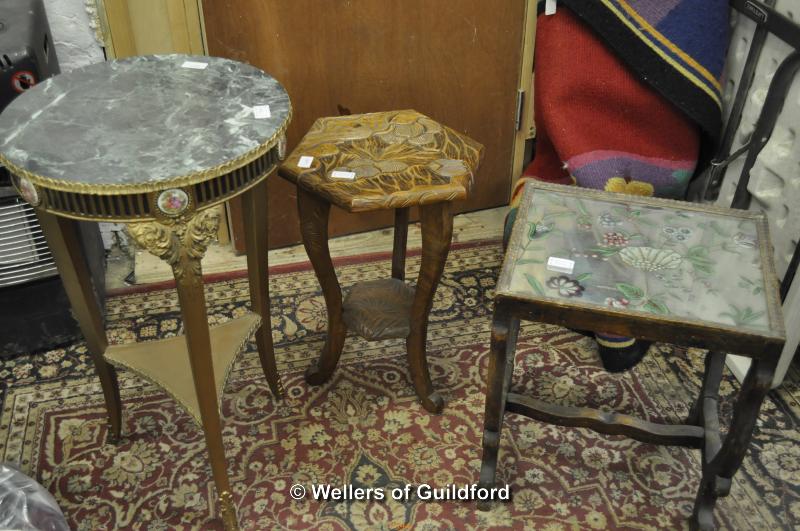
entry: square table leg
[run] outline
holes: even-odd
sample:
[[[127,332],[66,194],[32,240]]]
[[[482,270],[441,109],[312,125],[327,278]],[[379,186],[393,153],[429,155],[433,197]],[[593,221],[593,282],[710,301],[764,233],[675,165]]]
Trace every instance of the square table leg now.
[[[347,329],[343,319],[342,293],[330,255],[328,243],[328,226],[330,203],[298,186],[298,207],[301,233],[304,246],[322,289],[328,315],[327,335],[323,349],[318,360],[309,367],[305,374],[306,381],[312,385],[320,385],[329,379],[337,365],[343,348]]]
[[[777,362],[777,356],[770,359],[754,359],[738,394],[734,408],[733,418],[724,441],[720,442],[719,425],[717,418],[717,398],[706,396],[700,416],[706,431],[702,459],[702,477],[690,522],[691,529],[714,530],[713,512],[717,499],[728,495],[733,475],[738,471],[748,449],[762,403],[771,387]],[[713,380],[715,368],[706,371],[708,380],[710,372]],[[708,356],[707,361],[714,361],[714,357]]]
[[[517,336],[520,323],[519,319],[514,317],[501,305],[494,310],[492,323],[488,373],[486,383],[486,398],[483,439],[483,452],[479,482],[479,486],[487,489],[494,486],[495,480],[501,431],[506,405],[506,401],[512,378]],[[477,504],[480,510],[488,510],[490,506],[489,502]]]
[[[275,398],[283,397],[283,387],[277,369],[272,336],[269,291],[268,254],[268,237],[267,180],[263,179],[260,183],[243,194],[243,211],[250,294],[252,310],[261,316],[261,324],[256,333],[256,339],[261,365],[270,388]]]
[[[117,373],[114,367],[105,360],[104,354],[108,346],[101,309],[98,304],[91,281],[91,275],[82,250],[76,221],[37,210],[37,216],[45,238],[53,256],[72,309],[86,341],[87,346],[100,380],[107,410],[109,427],[108,438],[110,442],[118,442],[121,435],[121,403]]]

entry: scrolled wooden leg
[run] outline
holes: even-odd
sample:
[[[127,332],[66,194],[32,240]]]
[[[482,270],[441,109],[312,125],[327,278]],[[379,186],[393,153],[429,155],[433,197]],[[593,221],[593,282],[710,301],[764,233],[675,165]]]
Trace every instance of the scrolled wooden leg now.
[[[494,313],[492,325],[489,365],[487,380],[486,399],[483,440],[483,452],[479,483],[479,487],[490,488],[494,486],[497,466],[499,446],[507,394],[510,387],[514,364],[514,354],[519,324],[519,320],[508,315],[503,307],[497,307]],[[491,506],[491,501],[478,502],[478,510],[488,510]]]
[[[445,401],[433,388],[429,372],[426,355],[427,328],[434,295],[444,269],[451,242],[453,223],[450,202],[420,206],[422,238],[422,258],[410,318],[410,331],[406,342],[410,371],[416,392],[424,408],[431,413],[441,413]]]
[[[322,289],[328,313],[328,324],[326,341],[320,356],[316,363],[309,367],[305,375],[306,381],[312,385],[319,385],[328,380],[337,366],[344,344],[346,329],[342,315],[342,293],[330,255],[328,244],[328,223],[330,204],[325,200],[308,191],[298,187],[298,206],[303,243]]]
[[[276,362],[272,335],[269,294],[268,251],[268,220],[266,179],[245,193],[242,201],[251,303],[253,311],[261,316],[262,322],[256,334],[256,341],[262,369],[273,396],[281,399],[284,393]]]
[[[728,433],[718,451],[711,453],[708,443],[703,456],[703,474],[690,523],[693,529],[714,529],[713,512],[717,498],[728,494],[733,476],[738,470],[745,456],[750,443],[762,403],[771,387],[777,360],[753,359],[736,401],[733,417]],[[709,431],[715,428],[706,415],[706,430]]]
[[[100,381],[108,416],[108,442],[117,443],[121,437],[121,401],[117,374],[115,368],[104,359],[104,354],[108,346],[103,317],[92,287],[90,270],[84,256],[78,233],[78,222],[41,211],[36,212],[46,240],[53,256],[73,311],[86,341],[87,347]]]

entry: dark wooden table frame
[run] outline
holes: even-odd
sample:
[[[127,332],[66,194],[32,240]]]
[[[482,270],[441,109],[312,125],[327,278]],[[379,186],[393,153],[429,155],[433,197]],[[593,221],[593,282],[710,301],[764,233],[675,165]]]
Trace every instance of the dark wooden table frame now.
[[[491,343],[483,439],[483,453],[479,484],[484,487],[494,487],[502,423],[505,412],[517,413],[539,421],[565,426],[586,428],[609,435],[624,435],[645,443],[683,446],[702,449],[702,477],[691,520],[693,529],[713,529],[713,511],[717,498],[727,496],[731,486],[731,479],[738,469],[746,453],[762,402],[770,389],[780,349],[768,348],[774,355],[766,358],[754,359],[736,401],[733,420],[724,441],[720,436],[718,413],[719,388],[726,354],[719,351],[708,351],[705,361],[706,365],[702,388],[684,424],[668,425],[649,422],[625,414],[572,406],[554,405],[510,391],[517,335],[521,319],[563,325],[563,320],[546,318],[547,312],[514,300],[499,300],[496,304],[492,322]],[[485,503],[480,508],[489,508]]]
[[[328,225],[330,201],[298,185],[298,205],[303,243],[322,288],[328,314],[327,338],[319,358],[306,370],[306,381],[313,385],[320,385],[330,378],[338,363],[348,328],[371,340],[405,337],[410,371],[416,393],[424,408],[431,413],[441,413],[445,401],[433,388],[427,362],[426,347],[428,321],[434,295],[445,266],[451,243],[453,222],[450,202],[442,202],[419,206],[422,232],[422,260],[415,290],[404,284],[409,207],[395,209],[395,219],[392,261],[392,280],[362,283],[359,296],[349,297],[343,304],[342,293],[330,255],[328,243]]]
[[[600,433],[627,436],[646,443],[685,446],[702,450],[702,476],[690,522],[693,529],[714,529],[713,511],[717,499],[729,493],[733,476],[741,465],[749,445],[761,406],[771,387],[775,371],[785,340],[781,315],[778,284],[774,269],[766,220],[757,213],[667,200],[628,197],[627,202],[656,205],[754,219],[759,225],[761,252],[768,262],[763,264],[769,313],[775,316],[776,330],[760,333],[747,329],[691,321],[634,311],[622,312],[583,303],[531,296],[516,295],[503,291],[503,278],[509,276],[512,266],[507,254],[497,291],[492,322],[480,485],[486,487],[494,486],[502,424],[505,412],[517,413],[540,421],[564,426],[588,428]],[[521,320],[553,324],[579,330],[599,330],[639,339],[667,342],[707,349],[702,387],[683,424],[658,424],[620,413],[588,408],[551,404],[510,391],[517,337]],[[726,436],[721,438],[718,412],[719,388],[727,352],[750,357],[752,362],[735,402],[733,417]],[[526,198],[524,198],[508,251],[527,230],[524,213]],[[591,190],[574,189],[570,193],[578,197],[597,198],[610,195]],[[536,188],[565,191],[569,188],[538,183],[527,184],[526,197]],[[478,508],[487,509],[489,503],[481,503]]]

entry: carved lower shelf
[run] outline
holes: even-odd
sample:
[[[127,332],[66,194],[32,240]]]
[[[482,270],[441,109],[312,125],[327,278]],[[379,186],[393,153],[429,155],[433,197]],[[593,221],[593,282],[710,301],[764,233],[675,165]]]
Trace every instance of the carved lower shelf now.
[[[354,285],[349,291],[343,303],[343,319],[348,328],[366,339],[375,340],[394,338],[406,338],[409,333],[410,312],[414,297],[415,289],[400,280],[391,278],[364,282]]]
[[[194,384],[187,346],[183,335],[161,340],[110,346],[104,356],[112,365],[129,370],[161,387],[186,409],[189,414],[201,425],[200,409]],[[257,314],[249,313],[236,319],[210,328],[210,338],[216,390],[219,406],[231,366],[249,338],[261,323],[261,318]]]

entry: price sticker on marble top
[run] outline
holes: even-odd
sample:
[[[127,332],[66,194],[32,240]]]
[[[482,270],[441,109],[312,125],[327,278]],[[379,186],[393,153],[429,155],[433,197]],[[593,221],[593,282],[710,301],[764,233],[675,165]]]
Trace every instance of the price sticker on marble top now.
[[[253,107],[253,114],[256,119],[270,118],[271,114],[269,105],[258,105]]]
[[[546,268],[551,271],[558,272],[566,274],[572,274],[574,268],[575,262],[572,260],[552,256],[548,258],[548,259]]]
[[[209,64],[205,62],[191,61],[184,61],[181,66],[188,69],[202,70],[206,69]]]
[[[330,177],[336,179],[351,180],[355,180],[355,172],[347,171],[336,170],[331,172]]]
[[[310,168],[313,162],[314,158],[313,156],[301,156],[298,162],[297,163],[297,167],[302,168]]]

